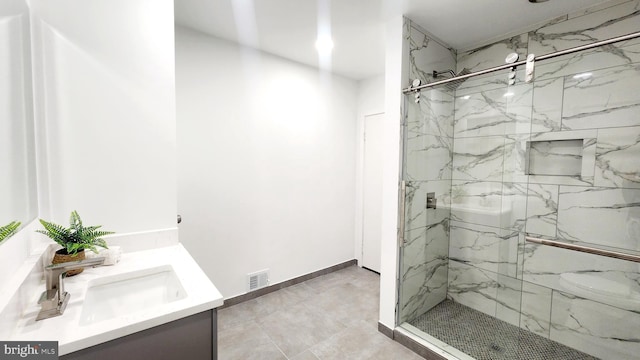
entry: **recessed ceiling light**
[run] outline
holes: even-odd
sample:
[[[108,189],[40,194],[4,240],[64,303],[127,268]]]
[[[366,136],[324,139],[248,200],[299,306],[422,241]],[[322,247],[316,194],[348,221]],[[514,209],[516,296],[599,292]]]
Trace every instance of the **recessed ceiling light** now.
[[[320,55],[327,55],[331,53],[334,46],[334,43],[330,36],[319,36],[315,42],[315,46]]]
[[[512,92],[508,92],[504,94],[503,97],[510,97],[514,95],[514,93]]]
[[[471,99],[470,98],[471,96],[470,95],[466,95],[461,98],[465,100]]]

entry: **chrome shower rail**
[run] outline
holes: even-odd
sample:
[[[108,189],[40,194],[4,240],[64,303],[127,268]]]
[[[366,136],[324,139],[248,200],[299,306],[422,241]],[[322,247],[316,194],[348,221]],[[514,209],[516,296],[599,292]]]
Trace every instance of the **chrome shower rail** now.
[[[526,64],[526,59],[512,63],[498,66],[475,72],[468,74],[429,83],[414,87],[403,89],[403,93],[406,94],[417,92],[427,88],[433,87],[451,82],[465,79],[498,71],[517,67]],[[581,51],[603,46],[640,37],[640,32],[636,32],[625,35],[571,48],[535,57],[535,61],[541,61]]]
[[[525,239],[528,242],[571,250],[581,252],[602,256],[623,260],[631,261],[640,263],[640,255],[636,255],[614,251],[601,249],[574,244],[553,240],[542,239],[533,237],[526,236]]]

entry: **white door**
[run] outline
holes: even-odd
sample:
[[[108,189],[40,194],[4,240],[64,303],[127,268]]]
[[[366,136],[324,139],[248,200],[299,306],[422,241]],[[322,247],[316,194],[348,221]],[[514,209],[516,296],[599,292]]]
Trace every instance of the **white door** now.
[[[380,273],[381,243],[382,181],[382,158],[383,154],[382,143],[382,138],[384,114],[365,115],[364,126],[365,130],[364,153],[363,200],[363,235],[362,258],[362,266]]]

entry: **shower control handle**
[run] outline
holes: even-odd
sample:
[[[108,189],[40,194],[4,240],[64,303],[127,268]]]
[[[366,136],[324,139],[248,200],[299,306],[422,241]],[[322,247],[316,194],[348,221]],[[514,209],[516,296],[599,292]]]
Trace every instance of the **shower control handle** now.
[[[437,200],[434,192],[429,192],[431,193],[427,193],[426,204],[426,208],[429,209],[436,209],[436,206]]]

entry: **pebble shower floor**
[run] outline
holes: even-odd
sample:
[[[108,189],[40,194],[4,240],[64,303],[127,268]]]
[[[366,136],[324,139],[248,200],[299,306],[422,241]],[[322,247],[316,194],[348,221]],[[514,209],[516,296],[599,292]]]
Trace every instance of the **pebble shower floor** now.
[[[595,360],[599,359],[517,327],[473,309],[449,300],[445,300],[426,313],[409,322],[412,325],[430,335],[472,356],[478,360],[513,360],[517,359],[528,360]]]

